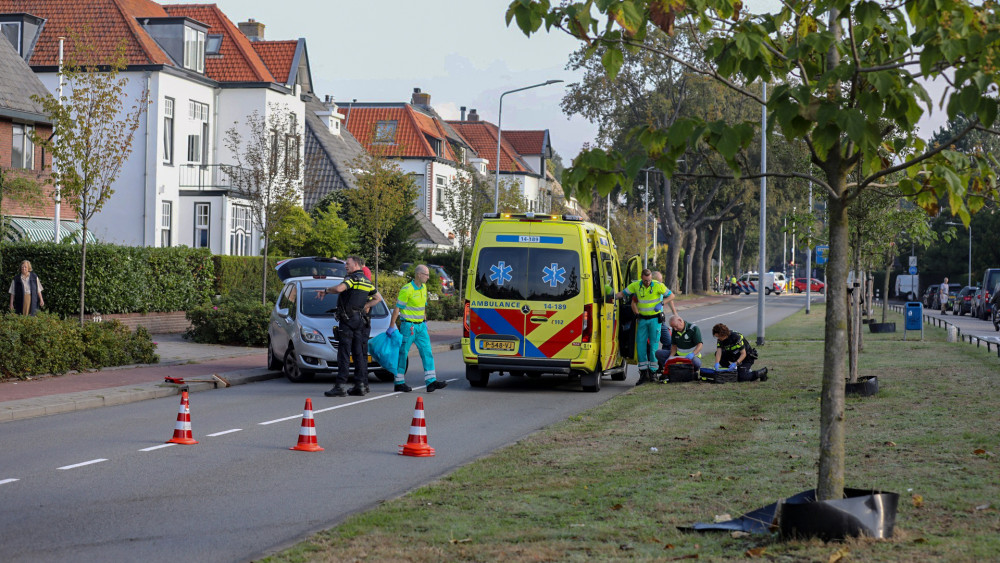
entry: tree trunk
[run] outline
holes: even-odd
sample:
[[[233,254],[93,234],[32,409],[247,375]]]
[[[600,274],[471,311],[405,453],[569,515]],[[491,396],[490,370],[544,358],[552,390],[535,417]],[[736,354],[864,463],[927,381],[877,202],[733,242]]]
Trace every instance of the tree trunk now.
[[[856,383],[858,375],[858,356],[860,349],[860,332],[861,318],[860,297],[863,290],[862,286],[856,283],[848,292],[848,324],[850,328],[848,336],[849,352],[849,382]]]
[[[705,266],[704,287],[709,290],[713,287],[713,282],[715,277],[719,276],[717,268],[713,268],[712,263],[713,257],[717,256],[716,252],[719,245],[719,241],[721,232],[721,223],[715,223],[708,232],[709,236],[704,249],[703,260]]]
[[[881,322],[886,324],[889,288],[890,287],[889,280],[894,259],[894,256],[890,251],[885,272],[885,277],[883,285],[883,300],[882,317]]]
[[[693,264],[695,255],[695,248],[697,244],[698,235],[696,230],[691,229],[686,232],[686,242],[684,278],[684,294],[691,294],[692,290]]]
[[[692,272],[690,290],[691,293],[699,293],[705,291],[704,280],[705,272],[707,268],[704,261],[705,241],[705,232],[696,234],[696,239],[692,255]],[[694,232],[699,233],[695,229]]]
[[[268,265],[268,256],[269,236],[267,235],[265,230],[263,259],[262,264],[262,304],[267,305],[266,294],[267,271]]]
[[[821,397],[819,466],[817,485],[818,500],[843,499],[845,442],[844,406],[847,314],[846,289],[848,262],[848,223],[847,206],[841,198],[830,196],[828,200],[828,214],[830,237],[829,261],[825,270],[828,282],[824,337],[825,341]],[[831,183],[837,194],[845,194],[845,179],[843,173],[834,173],[839,175]]]
[[[88,222],[85,218],[83,221],[81,248],[81,268],[79,294],[79,321],[82,327],[84,323],[85,307],[85,286],[86,264],[87,239],[88,229]]]
[[[739,224],[739,228],[735,237],[736,241],[736,250],[734,260],[733,274],[738,277],[741,275],[743,254],[746,241],[746,231]]]
[[[680,252],[683,242],[683,233],[675,225],[670,231],[668,238],[668,246],[666,260],[665,282],[668,287],[676,291],[679,287],[678,267],[680,259]]]

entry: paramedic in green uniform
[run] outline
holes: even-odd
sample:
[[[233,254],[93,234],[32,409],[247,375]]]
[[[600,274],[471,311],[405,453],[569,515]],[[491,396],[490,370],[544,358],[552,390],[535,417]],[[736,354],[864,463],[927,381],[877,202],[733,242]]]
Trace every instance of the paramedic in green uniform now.
[[[416,267],[413,281],[407,284],[400,290],[392,316],[390,331],[397,326],[397,319],[401,320],[399,327],[402,339],[394,382],[394,392],[409,392],[413,389],[405,383],[405,376],[407,357],[412,344],[416,344],[424,371],[425,388],[429,393],[447,386],[446,382],[436,380],[435,365],[425,321],[425,311],[427,300],[427,290],[426,283],[429,278],[429,268],[422,264]]]
[[[674,315],[678,314],[674,304],[674,294],[663,283],[652,280],[652,270],[644,269],[641,275],[641,280],[630,283],[625,290],[617,295],[618,298],[635,296],[637,300],[638,317],[636,321],[636,342],[640,375],[637,385],[653,380],[652,375],[657,366],[655,351],[660,340],[661,332],[661,324],[659,318],[665,304],[669,305]]]

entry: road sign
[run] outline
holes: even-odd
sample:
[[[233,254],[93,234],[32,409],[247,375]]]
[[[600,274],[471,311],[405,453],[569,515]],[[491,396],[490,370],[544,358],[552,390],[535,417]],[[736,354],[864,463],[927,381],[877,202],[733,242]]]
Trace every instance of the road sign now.
[[[828,261],[829,245],[822,245],[815,248],[816,254],[816,264],[824,264]]]
[[[910,256],[909,259],[909,267],[914,268],[917,266],[917,257],[915,256]],[[910,273],[914,273],[916,272],[912,272]]]
[[[916,275],[917,273],[917,267],[913,265],[912,264],[909,268],[909,274],[912,275]]]

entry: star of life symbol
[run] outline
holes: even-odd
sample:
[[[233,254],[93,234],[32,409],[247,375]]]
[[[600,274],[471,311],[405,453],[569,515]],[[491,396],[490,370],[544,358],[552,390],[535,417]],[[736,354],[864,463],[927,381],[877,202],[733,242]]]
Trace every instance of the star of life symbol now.
[[[489,279],[496,282],[497,284],[502,286],[505,283],[511,281],[512,277],[511,275],[512,267],[505,265],[505,261],[499,261],[498,264],[490,266],[491,274]]]
[[[543,268],[543,274],[542,282],[547,283],[554,288],[566,281],[565,274],[565,268],[559,267],[557,263],[552,263],[549,267]]]

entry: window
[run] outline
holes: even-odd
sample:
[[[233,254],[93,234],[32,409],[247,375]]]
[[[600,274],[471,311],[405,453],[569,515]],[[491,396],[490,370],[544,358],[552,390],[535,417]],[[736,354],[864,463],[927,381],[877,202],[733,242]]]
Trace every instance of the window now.
[[[297,122],[297,115],[294,113],[289,113],[289,128],[284,140],[284,173],[287,178],[298,178],[299,166],[299,138]]]
[[[33,131],[33,126],[13,122],[12,133],[11,168],[33,169],[34,163],[34,145],[31,140],[31,135]]]
[[[171,246],[172,207],[172,203],[168,201],[163,201],[161,204],[161,230],[160,247],[167,247]]]
[[[206,35],[204,31],[199,31],[189,27],[184,27],[184,56],[183,65],[185,68],[199,72],[204,72],[204,66],[205,44]]]
[[[174,107],[175,103],[174,99],[167,97],[164,102],[164,121],[163,125],[164,157],[164,163],[173,164],[174,146]]]
[[[434,209],[437,214],[443,214],[444,210],[444,196],[446,184],[446,178],[439,175],[435,177],[435,196]]]
[[[552,248],[502,246],[482,248],[478,259],[475,286],[476,290],[488,299],[536,300],[557,302],[567,300],[578,295],[580,290],[579,279],[580,256],[576,251]]]
[[[251,250],[250,237],[252,233],[251,220],[251,211],[250,207],[241,205],[233,205],[232,210],[232,214],[230,240],[230,255],[250,255]]]
[[[205,49],[205,55],[220,55],[221,45],[223,39],[223,35],[208,34],[206,38]]]
[[[210,240],[209,235],[210,207],[210,203],[195,203],[195,215],[194,248],[208,248]]]
[[[375,129],[373,143],[382,143],[391,144],[395,142],[395,137],[398,121],[394,120],[387,120],[383,121],[377,121]]]
[[[410,175],[417,192],[417,199],[414,206],[423,214],[427,214],[426,205],[426,193],[425,176],[422,174],[412,174]]]
[[[20,33],[20,22],[6,22],[4,23],[0,23],[0,35],[7,39],[18,53],[21,54]]]
[[[201,121],[201,130],[200,134],[188,135],[187,154],[187,158],[188,162],[206,164],[208,163],[209,133],[209,105],[191,100],[189,102],[189,120],[196,121]]]
[[[427,136],[427,139],[436,157],[442,157],[442,141],[436,138]]]

